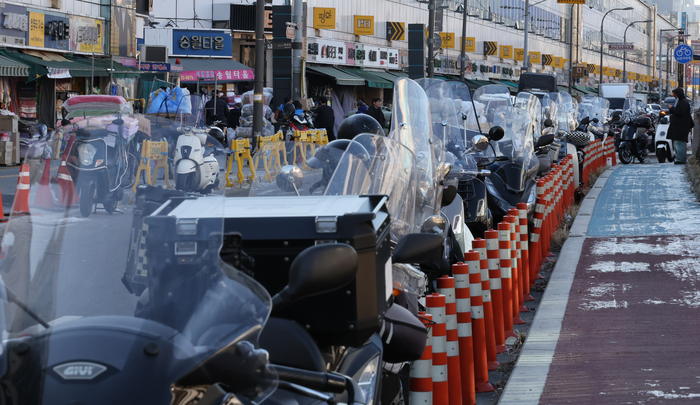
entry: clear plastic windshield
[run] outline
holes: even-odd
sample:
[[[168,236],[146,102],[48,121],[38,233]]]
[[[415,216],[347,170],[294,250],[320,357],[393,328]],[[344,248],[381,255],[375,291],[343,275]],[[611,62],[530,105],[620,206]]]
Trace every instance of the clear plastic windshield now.
[[[471,91],[467,84],[460,81],[451,80],[446,82],[451,86],[455,101],[455,105],[460,107],[457,112],[461,115],[462,121],[462,126],[466,127],[468,131],[471,131],[472,136],[477,133],[480,133],[477,117],[478,117],[477,113],[475,109],[475,104],[472,102]]]
[[[626,98],[623,104],[623,117],[632,119],[636,118],[644,112],[639,108],[636,98]]]
[[[465,142],[463,129],[460,127],[461,119],[458,115],[454,95],[449,84],[443,80],[437,79],[425,78],[415,80],[424,90],[429,99],[431,116],[433,129],[433,134],[441,139],[448,148],[458,148],[464,151]],[[461,102],[459,102],[461,110]]]
[[[603,122],[607,119],[610,106],[610,102],[604,98],[593,96],[584,96],[579,105],[579,115],[581,118],[588,117],[592,122],[594,118],[597,118],[599,122]]]
[[[416,198],[416,173],[418,169],[413,153],[397,141],[384,137],[367,134],[362,134],[355,137],[347,150],[342,156],[325,191],[325,195],[349,195],[380,194],[389,196],[388,207],[391,220],[391,232],[393,241],[397,241],[406,234],[419,231],[414,224],[416,209],[416,204],[420,202]]]
[[[257,347],[257,335],[269,316],[272,304],[268,294],[255,280],[220,260],[225,211],[223,186],[204,196],[176,191],[162,175],[154,175],[135,195],[131,188],[121,187],[106,195],[99,191],[103,186],[99,159],[117,156],[131,146],[118,141],[131,120],[140,124],[139,130],[155,135],[164,128],[177,128],[179,124],[148,121],[142,116],[123,114],[120,122],[105,116],[78,122],[53,134],[47,145],[57,145],[46,152],[73,165],[58,164],[47,168],[59,183],[54,187],[47,182],[30,182],[29,175],[20,175],[20,185],[4,232],[0,257],[0,325],[6,347],[21,339],[29,345],[37,369],[29,372],[71,375],[63,366],[73,362],[102,364],[112,373],[129,373],[129,367],[142,367],[142,361],[158,353],[158,376],[169,383],[163,387],[154,384],[153,389],[164,389],[163,396],[170,398],[172,384],[230,345],[242,342]],[[235,392],[257,402],[270,393],[275,385],[273,378]],[[208,137],[202,142],[214,151],[223,149],[215,139]],[[144,157],[153,165],[166,149],[159,149]],[[73,386],[76,401],[88,402],[90,398],[81,398],[81,385]],[[213,153],[220,166],[224,167],[226,155]],[[129,161],[115,158],[114,165],[129,165]],[[48,351],[49,347],[62,347],[60,354]],[[114,353],[123,353],[115,365]],[[1,358],[0,364],[7,364],[7,358]],[[36,390],[51,389],[48,385]]]
[[[532,121],[529,113],[525,110],[519,107],[513,107],[506,106],[498,108],[494,113],[493,116],[492,126],[501,126],[504,130],[504,137],[500,140],[492,143],[494,146],[496,155],[501,156],[508,157],[511,163],[515,163],[522,164],[523,170],[529,170],[533,164],[537,163],[537,158],[534,151],[533,138],[532,129],[533,131]]]
[[[558,117],[558,93],[551,93],[543,96],[541,100],[542,106],[542,114],[541,121],[544,125],[545,119],[550,119],[552,122],[551,130],[555,131],[559,128]]]
[[[318,145],[308,142],[284,141],[264,143],[256,152],[250,167],[244,169],[251,169],[249,176],[246,172],[243,176],[252,178],[249,196],[262,197],[323,195],[330,179],[343,153],[342,150],[329,147],[321,149]]]
[[[533,121],[540,122],[542,111],[542,107],[541,102],[538,97],[531,93],[527,92],[522,92],[517,94],[516,99],[514,105],[521,108],[525,109],[528,113]]]
[[[557,109],[557,125],[558,132],[562,132],[564,133],[572,131],[578,126],[578,117],[577,115],[578,107],[575,100],[569,95],[571,94],[561,91],[555,94],[558,94],[557,101],[558,108]]]
[[[416,205],[422,219],[439,213],[442,194],[442,188],[440,184],[443,179],[444,168],[446,157],[444,144],[440,136],[433,136],[431,124],[430,105],[427,95],[420,85],[411,79],[401,78],[395,82],[393,99],[392,120],[392,130],[387,137],[401,143],[414,153],[419,171],[417,177],[420,202]]]
[[[510,92],[507,86],[494,84],[480,87],[474,92],[473,100],[478,114],[479,114],[479,125],[484,133],[488,132],[494,119],[494,114],[498,108],[503,107],[512,106],[510,96]]]
[[[176,117],[179,122],[183,125],[198,127],[203,127],[205,122],[204,117],[204,101],[200,95],[190,94],[190,95],[182,97],[178,106]]]

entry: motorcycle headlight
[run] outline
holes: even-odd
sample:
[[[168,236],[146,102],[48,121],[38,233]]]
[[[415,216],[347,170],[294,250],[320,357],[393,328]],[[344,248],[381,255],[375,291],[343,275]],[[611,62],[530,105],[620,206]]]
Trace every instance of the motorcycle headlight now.
[[[94,146],[90,144],[85,143],[80,145],[79,145],[78,149],[79,157],[81,164],[85,166],[93,165],[93,161],[96,154],[97,150]]]
[[[363,370],[357,382],[363,391],[365,395],[367,405],[374,405],[373,402],[376,386],[378,376],[379,366],[379,356],[375,356],[374,358],[369,361]]]
[[[536,200],[536,187],[533,187],[528,197],[527,206],[527,212],[530,213],[534,207]]]

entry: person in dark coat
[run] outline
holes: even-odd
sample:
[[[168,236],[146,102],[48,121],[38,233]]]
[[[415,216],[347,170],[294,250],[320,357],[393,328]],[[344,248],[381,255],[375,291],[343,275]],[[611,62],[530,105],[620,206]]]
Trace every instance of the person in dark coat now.
[[[228,124],[228,126],[234,129],[235,129],[240,125],[241,111],[241,103],[236,103],[229,113]]]
[[[214,114],[217,118],[224,126],[227,126],[227,121],[229,113],[228,103],[219,97],[213,94],[211,99],[205,104],[206,120],[205,124],[209,126],[213,124],[214,120]]]
[[[386,128],[386,120],[383,113],[381,109],[381,98],[375,97],[372,101],[372,105],[368,109],[367,114],[371,116],[378,121],[382,128]]]
[[[356,113],[359,114],[367,114],[368,108],[366,104],[361,100],[358,100],[357,103],[358,109]]]
[[[673,96],[678,100],[675,107],[668,104],[671,115],[670,124],[668,130],[668,137],[672,140],[676,155],[674,164],[686,164],[686,147],[690,130],[692,129],[694,125],[689,102],[684,93],[683,89],[679,87],[673,90]]]
[[[334,127],[334,113],[332,107],[327,104],[329,102],[325,96],[321,96],[319,99],[319,106],[315,109],[316,116],[314,120],[314,124],[316,128],[325,128],[327,132],[328,140],[331,141],[335,140]]]

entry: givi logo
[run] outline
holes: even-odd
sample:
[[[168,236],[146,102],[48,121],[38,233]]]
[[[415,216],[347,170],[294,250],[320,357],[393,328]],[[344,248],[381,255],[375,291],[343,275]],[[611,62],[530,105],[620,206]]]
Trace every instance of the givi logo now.
[[[107,370],[107,367],[99,364],[87,362],[72,362],[53,367],[53,369],[58,375],[67,380],[91,380]]]

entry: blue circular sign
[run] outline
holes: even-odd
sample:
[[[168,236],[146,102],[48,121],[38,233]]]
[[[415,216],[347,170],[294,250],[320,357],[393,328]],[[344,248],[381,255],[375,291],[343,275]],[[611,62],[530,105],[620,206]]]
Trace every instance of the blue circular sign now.
[[[690,62],[693,58],[693,51],[691,47],[685,44],[681,44],[676,47],[674,51],[674,56],[678,63],[685,64]]]

